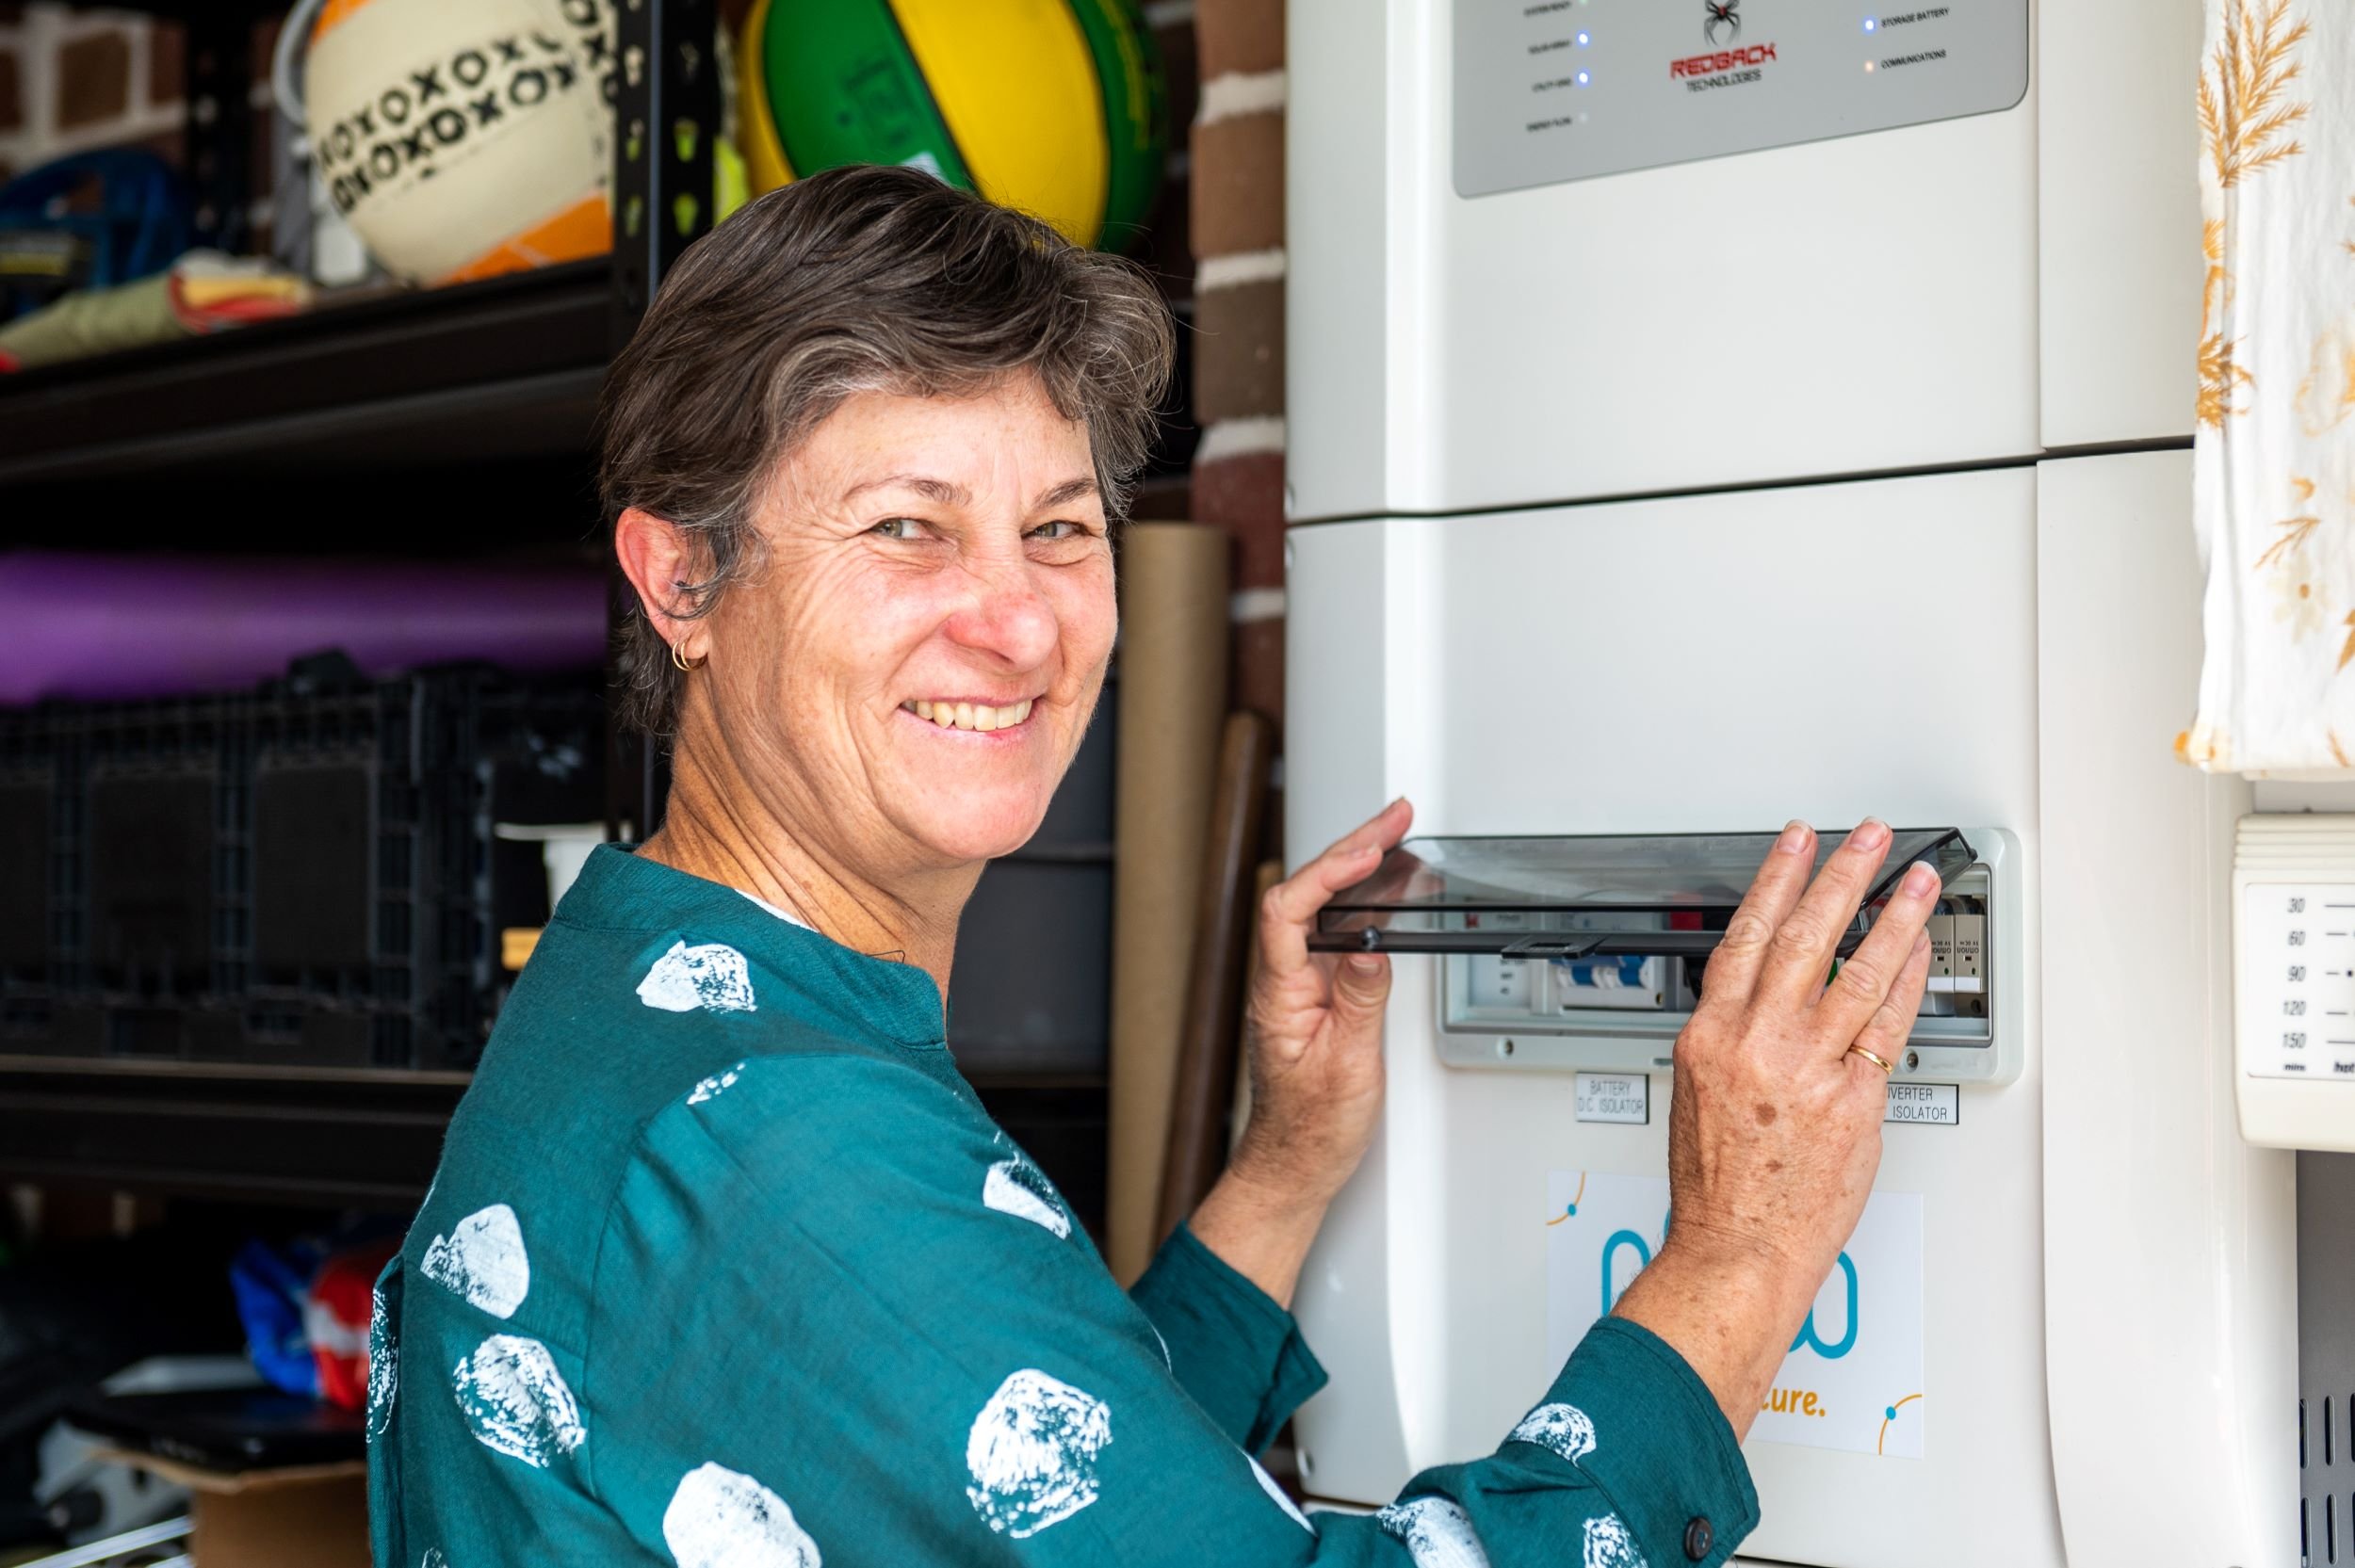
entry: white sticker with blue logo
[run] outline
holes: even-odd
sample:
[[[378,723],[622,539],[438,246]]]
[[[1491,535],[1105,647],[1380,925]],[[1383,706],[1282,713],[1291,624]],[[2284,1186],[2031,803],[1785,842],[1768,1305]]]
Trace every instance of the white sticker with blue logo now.
[[[1925,1453],[1923,1302],[1924,1206],[1921,1194],[1876,1192],[1821,1290],[1762,1403],[1752,1439],[1917,1460]],[[1547,1233],[1549,1357],[1557,1366],[1658,1252],[1668,1227],[1669,1186],[1665,1178],[1557,1171],[1550,1172]]]

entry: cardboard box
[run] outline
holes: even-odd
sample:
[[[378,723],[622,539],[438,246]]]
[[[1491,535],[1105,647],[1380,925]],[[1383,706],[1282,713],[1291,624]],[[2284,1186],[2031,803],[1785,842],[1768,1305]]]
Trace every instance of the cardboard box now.
[[[226,1473],[126,1450],[109,1449],[103,1456],[149,1472],[190,1490],[192,1496],[189,1549],[196,1568],[371,1568],[365,1462]]]

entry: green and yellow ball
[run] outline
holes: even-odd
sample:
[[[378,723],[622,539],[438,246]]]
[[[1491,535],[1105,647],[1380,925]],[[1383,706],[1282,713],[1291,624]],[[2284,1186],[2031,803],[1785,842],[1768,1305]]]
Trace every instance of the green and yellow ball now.
[[[739,132],[753,190],[760,193],[822,169],[855,163],[908,164],[1039,217],[1077,244],[1118,250],[1140,233],[1161,182],[1165,116],[1164,86],[1151,35],[1131,0],[756,0],[739,49]]]

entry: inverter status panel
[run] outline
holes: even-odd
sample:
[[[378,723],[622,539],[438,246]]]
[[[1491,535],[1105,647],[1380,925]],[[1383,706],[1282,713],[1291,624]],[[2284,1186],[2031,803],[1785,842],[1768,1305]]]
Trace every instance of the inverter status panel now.
[[[2029,0],[1460,0],[1454,8],[1454,187],[1469,197],[2007,109],[2022,101],[2029,82]]]

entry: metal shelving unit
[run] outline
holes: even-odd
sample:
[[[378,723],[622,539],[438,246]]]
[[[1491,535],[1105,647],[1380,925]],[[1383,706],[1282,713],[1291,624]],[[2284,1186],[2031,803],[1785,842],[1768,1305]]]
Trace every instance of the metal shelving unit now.
[[[616,0],[614,248],[608,257],[446,288],[382,295],[223,333],[0,378],[0,542],[303,551],[580,542],[594,400],[612,352],[627,339],[668,267],[711,224],[712,147],[720,117],[716,0]],[[0,1178],[329,1205],[407,1207],[425,1192],[465,1075],[228,1067],[221,1064],[0,1056]],[[249,120],[249,29],[285,0],[116,0],[185,25],[190,58],[187,144],[204,229],[218,239],[247,206]],[[988,1108],[1046,1161],[1083,1213],[1101,1211],[1106,1091],[1103,1073],[1008,1068],[973,1074]],[[666,770],[632,737],[609,741],[610,819],[658,824]],[[1110,864],[1103,831],[1054,835],[1019,857],[1034,865]],[[340,482],[353,494],[349,510],[297,525],[278,516],[305,487]],[[402,511],[456,512],[438,476],[468,469],[480,512],[417,528]],[[545,482],[551,520],[534,541],[512,503]],[[90,496],[113,498],[114,527],[94,520]],[[1174,447],[1157,471],[1183,473],[1187,451]]]
[[[33,536],[32,510],[79,503],[104,487],[150,508],[158,493],[185,495],[193,509],[233,512],[237,493],[291,473],[326,478],[528,458],[587,458],[595,397],[613,348],[626,339],[667,267],[711,222],[712,143],[720,108],[714,0],[615,0],[616,245],[608,258],[442,289],[387,295],[187,342],[112,354],[0,379],[0,518],[24,518],[0,544]],[[425,1192],[465,1075],[0,1056],[0,1178],[335,1205],[406,1207]],[[278,0],[132,0],[133,6],[184,24],[188,50],[187,153],[204,238],[231,237],[248,199],[251,68],[250,26],[284,8]],[[112,541],[85,515],[73,537],[102,548]],[[351,547],[330,526],[310,547]]]
[[[668,266],[710,225],[714,140],[720,117],[714,0],[616,0],[614,248],[605,260],[365,300],[200,339],[95,358],[0,379],[0,501],[12,486],[164,471],[230,471],[266,456],[271,463],[334,468],[586,449],[596,390],[611,350],[627,338]],[[143,8],[184,21],[189,57],[187,140],[202,230],[224,234],[247,204],[249,116],[228,111],[250,101],[248,28],[279,4],[151,0]]]
[[[324,1071],[0,1056],[0,1171],[12,1180],[327,1206],[408,1208],[422,1199],[439,1157],[445,1128],[469,1078],[464,1074]]]
[[[257,463],[319,470],[582,451],[610,347],[613,267],[593,260],[443,289],[382,297],[209,336],[23,372],[0,380],[0,487],[142,477],[226,479]]]

